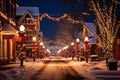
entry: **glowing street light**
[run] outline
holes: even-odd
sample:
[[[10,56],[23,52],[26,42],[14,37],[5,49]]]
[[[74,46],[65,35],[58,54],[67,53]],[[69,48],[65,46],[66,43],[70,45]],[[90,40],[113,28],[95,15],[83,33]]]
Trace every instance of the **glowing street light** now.
[[[72,42],[71,45],[72,46],[75,44]]]
[[[33,51],[32,58],[33,56],[33,61],[35,61],[36,55],[37,50],[36,49],[37,44],[36,43],[36,37],[34,36],[32,40],[33,40],[32,45],[33,43]]]
[[[77,59],[79,62],[79,55],[80,49],[79,51],[80,41],[78,37],[76,40],[76,46],[77,50],[76,48],[77,55]]]
[[[76,42],[80,42],[79,37],[78,39],[77,37]]]
[[[88,45],[89,41],[88,37],[85,37],[84,44],[85,42],[85,49],[84,47],[86,61],[88,64]]]
[[[45,45],[44,47],[43,42],[40,42],[39,47],[39,54],[41,59],[43,59],[45,55]]]
[[[44,45],[43,44],[43,42],[40,42],[40,46]]]
[[[19,29],[20,29],[20,32],[24,32],[25,30],[25,29],[24,25],[21,25]]]
[[[33,37],[33,41],[36,42],[36,37]]]
[[[74,43],[72,42],[70,46],[71,50],[72,61],[73,59],[74,61],[75,52],[74,47]]]
[[[24,56],[25,55],[21,53],[24,51],[25,47],[23,44],[24,42],[25,30],[25,28],[22,24],[19,28],[20,32],[19,30],[19,35],[21,38],[21,49],[20,50],[21,54],[19,56],[20,62],[20,66],[23,66]]]

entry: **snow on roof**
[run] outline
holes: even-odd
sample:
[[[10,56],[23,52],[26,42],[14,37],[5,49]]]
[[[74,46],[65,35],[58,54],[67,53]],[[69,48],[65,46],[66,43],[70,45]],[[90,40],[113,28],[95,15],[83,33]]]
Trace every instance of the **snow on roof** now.
[[[109,62],[117,62],[117,60],[118,59],[112,58],[107,61]]]
[[[37,7],[25,7],[21,6],[19,7],[18,7],[16,11],[16,15],[22,15],[27,11],[28,11],[34,16],[38,16],[39,10],[39,8]]]
[[[86,22],[86,23],[89,27],[91,29],[96,33],[96,28],[94,24],[95,23]],[[96,43],[96,37],[95,39],[94,35],[90,34],[92,33],[88,31],[88,36],[93,38],[90,38],[90,42],[92,43]]]
[[[43,36],[43,32],[39,32],[38,34],[42,36]]]
[[[3,25],[2,31],[6,31],[15,32],[19,32],[9,24],[8,25],[7,23]]]

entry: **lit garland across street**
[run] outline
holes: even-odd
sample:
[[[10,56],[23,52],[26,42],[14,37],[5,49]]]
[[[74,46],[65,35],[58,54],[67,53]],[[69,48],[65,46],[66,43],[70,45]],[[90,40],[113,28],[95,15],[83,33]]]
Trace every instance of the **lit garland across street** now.
[[[70,22],[74,24],[77,24],[81,22],[77,20],[73,20],[68,14],[64,14],[64,15],[58,18],[56,18],[52,17],[46,13],[45,13],[41,15],[39,20],[41,21],[44,17],[48,17],[46,18],[49,19],[53,21],[59,21],[64,19],[65,18]]]
[[[99,42],[100,40],[99,36],[97,36],[97,35],[93,30],[89,28],[90,27],[85,24],[87,23],[85,23],[81,20],[82,21],[77,20],[73,20],[69,15],[68,13],[67,15],[67,13],[62,16],[58,18],[51,17],[51,16],[46,13],[45,13],[41,15],[39,19],[40,21],[44,18],[47,17],[47,19],[49,19],[53,21],[58,21],[62,20],[66,18],[70,23],[77,24],[82,23],[80,24],[84,25],[84,26],[90,33],[91,31],[91,35],[92,33],[96,38]]]

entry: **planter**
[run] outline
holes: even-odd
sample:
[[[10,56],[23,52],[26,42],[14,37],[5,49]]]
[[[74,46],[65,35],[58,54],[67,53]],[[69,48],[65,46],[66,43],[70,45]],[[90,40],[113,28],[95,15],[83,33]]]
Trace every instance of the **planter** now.
[[[117,66],[118,62],[116,59],[112,58],[108,60],[108,66],[109,70],[117,70]]]

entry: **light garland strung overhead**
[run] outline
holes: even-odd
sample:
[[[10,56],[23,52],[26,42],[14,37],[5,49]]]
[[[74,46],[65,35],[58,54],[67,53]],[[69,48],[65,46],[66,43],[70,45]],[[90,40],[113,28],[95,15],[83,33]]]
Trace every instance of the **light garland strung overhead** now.
[[[51,17],[51,16],[46,13],[44,13],[43,15],[42,13],[42,17],[41,15],[39,20],[41,21],[44,17],[48,17],[46,18],[49,19],[53,21],[59,21],[64,19],[65,18],[70,22],[74,24],[77,24],[81,22],[77,20],[73,20],[69,15],[70,14],[65,14],[62,16],[58,18]]]
[[[46,13],[42,14],[38,20],[40,21],[44,18],[47,17],[47,19],[49,19],[53,21],[58,21],[62,20],[66,18],[70,23],[77,24],[82,23],[80,24],[84,25],[85,28],[94,36],[95,36],[95,37],[99,42],[100,40],[100,39],[98,35],[90,28],[89,28],[88,24],[87,26],[86,24],[83,20],[79,21],[78,20],[74,20],[68,15],[70,14],[65,14],[62,16],[58,18],[51,17],[51,16]],[[36,22],[36,20],[34,18],[33,20]]]

